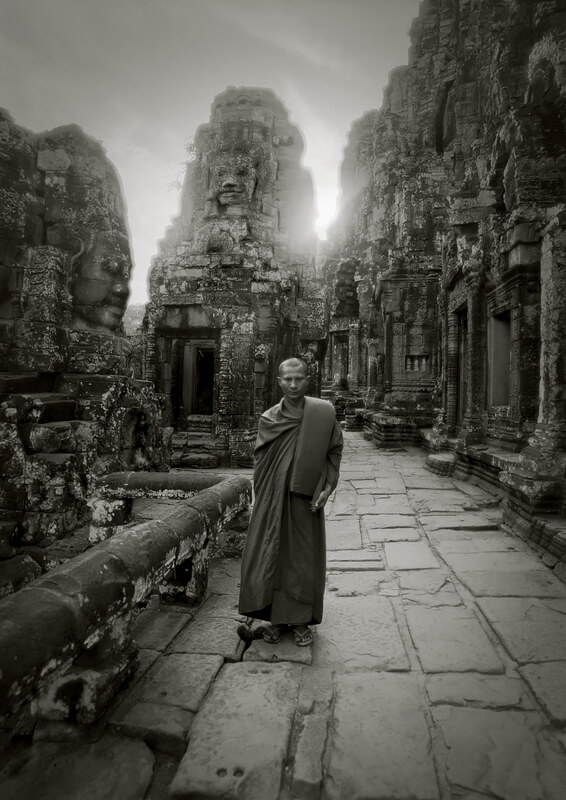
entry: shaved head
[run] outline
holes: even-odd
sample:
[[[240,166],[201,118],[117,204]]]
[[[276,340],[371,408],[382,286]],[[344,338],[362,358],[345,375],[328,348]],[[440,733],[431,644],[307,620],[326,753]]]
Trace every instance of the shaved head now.
[[[307,376],[308,374],[308,369],[307,365],[305,361],[301,359],[293,357],[285,360],[281,362],[278,369],[278,373],[280,377],[284,369],[296,369],[300,368],[304,370],[304,375]]]

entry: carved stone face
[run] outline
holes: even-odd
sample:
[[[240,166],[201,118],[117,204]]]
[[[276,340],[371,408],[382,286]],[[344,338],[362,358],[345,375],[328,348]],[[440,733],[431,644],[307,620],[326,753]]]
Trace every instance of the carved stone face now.
[[[257,181],[257,171],[250,156],[236,154],[234,155],[224,155],[213,165],[211,173],[209,199],[216,200],[221,206],[240,205],[248,205],[252,200]]]
[[[128,282],[131,268],[131,262],[127,238],[119,233],[101,232],[94,236],[93,244],[80,256],[76,276],[72,284],[73,306],[72,328],[115,331],[120,327],[125,310],[129,294]]]

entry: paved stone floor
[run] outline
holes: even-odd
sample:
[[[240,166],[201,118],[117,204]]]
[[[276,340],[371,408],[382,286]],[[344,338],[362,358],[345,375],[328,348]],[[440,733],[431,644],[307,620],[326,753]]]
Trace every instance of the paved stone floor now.
[[[181,800],[215,798],[246,800],[563,800],[566,796],[566,586],[554,577],[527,545],[497,528],[501,517],[496,498],[470,483],[437,477],[426,471],[422,451],[380,453],[358,433],[347,433],[341,481],[327,509],[328,571],[325,618],[316,631],[314,648],[297,648],[287,634],[277,646],[255,641],[246,651],[237,636],[239,560],[223,560],[213,564],[207,599],[196,612],[176,607],[150,608],[139,617],[137,633],[142,659],[135,681],[123,690],[101,725],[86,730],[59,722],[39,725],[32,745],[23,748],[3,769],[0,788],[2,800]]]

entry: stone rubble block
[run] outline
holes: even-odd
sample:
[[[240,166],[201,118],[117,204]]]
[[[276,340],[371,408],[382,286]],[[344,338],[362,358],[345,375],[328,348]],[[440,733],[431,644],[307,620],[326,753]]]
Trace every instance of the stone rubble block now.
[[[402,478],[397,481],[376,478],[376,484],[375,495],[406,495],[406,488]]]
[[[472,706],[491,708],[507,708],[534,709],[535,705],[524,683],[518,675],[507,674],[503,675],[490,675],[470,673],[445,674],[431,675],[427,677],[426,687],[429,698],[433,705]]]
[[[414,542],[386,542],[384,545],[385,555],[388,568],[392,570],[412,570],[429,569],[441,566],[432,552],[427,542],[420,541]]]
[[[305,668],[302,673],[297,708],[298,712],[303,715],[324,712],[330,708],[334,695],[334,686],[332,669],[319,669],[313,670],[309,668]]]
[[[411,667],[400,635],[393,607],[389,598],[372,595],[338,597],[327,594],[325,599],[326,607],[322,623],[318,626],[313,651],[313,665],[317,668],[323,667],[346,671],[362,669],[403,671]]]
[[[482,531],[489,530],[494,530],[499,527],[493,520],[486,516],[478,513],[468,513],[456,514],[449,513],[445,514],[425,514],[421,515],[420,520],[424,528],[428,531],[435,531],[441,529],[464,530]]]
[[[87,797],[91,800],[108,800],[113,797],[122,800],[138,800],[145,796],[152,779],[154,760],[151,750],[143,742],[106,735],[93,744],[53,743],[38,743],[10,761],[0,774],[2,800],[26,800],[39,797],[43,800],[75,800]]]
[[[324,800],[363,800],[367,798],[386,798],[392,800],[438,800],[439,794],[431,749],[431,743],[424,712],[424,701],[414,676],[370,672],[336,676],[336,699],[331,727],[330,756],[324,783]]]
[[[519,540],[500,531],[471,532],[466,531],[439,530],[429,534],[429,541],[442,553],[482,553],[486,554],[490,552],[532,552]]]
[[[399,571],[398,574],[399,585],[402,592],[409,591],[413,593],[431,594],[447,590],[454,590],[454,584],[448,572],[440,569],[430,569],[432,570],[409,571]]]
[[[362,517],[362,528],[367,535],[369,541],[373,544],[379,544],[387,542],[394,542],[399,541],[403,542],[412,541],[419,541],[421,538],[421,533],[417,527],[389,528],[391,527],[383,528],[372,522],[367,523],[364,521],[370,519],[367,517]]]
[[[335,521],[331,520],[326,520],[326,547],[327,551],[338,550],[346,550],[361,549],[362,545],[362,541],[359,523],[358,519],[354,517]]]
[[[368,489],[373,491],[377,488],[375,479],[350,479],[350,482],[353,487],[357,491]]]
[[[459,572],[458,577],[475,597],[566,597],[566,585],[553,575],[552,571],[543,565],[543,569],[524,571],[517,570],[505,572],[499,572],[495,570],[483,571],[479,570]]]
[[[207,595],[212,594],[226,595],[233,597],[238,595],[241,567],[241,563],[240,559],[234,559],[227,558],[223,559],[211,559],[210,564],[210,574],[207,586]]]
[[[261,638],[254,640],[248,649],[243,653],[243,662],[256,662],[279,663],[286,662],[310,666],[313,661],[313,649],[316,645],[317,639],[317,633],[314,627],[312,629],[315,640],[312,646],[299,647],[295,644],[292,631],[288,630],[282,632],[280,642],[273,644],[265,641]]]
[[[144,610],[137,619],[134,625],[132,636],[140,648],[156,650],[163,652],[174,638],[193,617],[193,613],[187,610],[181,613],[163,608],[155,610],[151,609]]]
[[[378,572],[370,571],[366,572],[354,571],[336,571],[329,569],[327,577],[327,591],[338,597],[350,597],[354,596],[383,594],[387,592],[389,596],[397,596],[399,592],[397,586],[395,573],[389,572]]]
[[[143,740],[151,749],[181,757],[186,749],[190,730],[195,713],[175,706],[152,703],[139,702],[130,707],[121,707],[109,718],[109,729],[115,734]]]
[[[341,570],[350,572],[355,571],[366,571],[385,570],[385,562],[382,560],[363,561],[351,559],[353,560],[333,561],[329,560],[328,565],[328,569],[335,571],[339,571]]]
[[[407,623],[423,670],[428,673],[455,672],[504,673],[504,667],[493,646],[472,610],[465,607],[440,607],[436,608],[412,607],[406,609]]]
[[[300,718],[300,730],[297,738],[295,755],[292,770],[293,775],[291,787],[294,797],[298,800],[318,800],[323,779],[323,759],[328,733],[329,717],[328,713],[311,713]]]
[[[188,624],[179,634],[170,646],[170,653],[188,653],[217,654],[227,661],[241,661],[243,650],[243,643],[237,633],[237,619],[231,618],[197,614],[196,619]]]
[[[198,610],[198,614],[201,619],[209,616],[218,617],[225,617],[233,620],[242,621],[247,618],[239,614],[238,607],[238,593],[234,591],[233,595],[219,594],[208,595]]]
[[[361,549],[359,550],[341,550],[333,551],[328,554],[327,561],[330,569],[336,564],[346,561],[358,562],[362,563],[375,564],[375,568],[381,568],[377,562],[381,562],[383,559],[382,553],[375,549]]]
[[[223,658],[217,655],[172,653],[157,660],[146,674],[126,695],[123,702],[126,709],[138,703],[155,703],[168,706],[175,706],[191,712],[196,712],[223,663]]]
[[[433,477],[429,474],[412,475],[407,473],[403,478],[407,490],[443,490],[447,491],[454,490],[455,484],[452,480],[444,479],[440,477]]]
[[[442,707],[433,708],[433,716],[446,745],[445,775],[452,790],[459,793],[464,786],[470,797],[495,797],[513,800],[563,800],[566,783],[566,760],[563,749],[545,726],[543,715],[526,711]]]
[[[293,665],[244,663],[225,666],[193,723],[188,749],[180,764],[170,789],[171,800],[189,800],[196,797],[209,798],[221,797],[225,800],[268,800],[278,797],[299,688],[301,670]]]
[[[478,601],[479,607],[501,639],[508,653],[520,664],[560,661],[566,661],[566,599],[511,598],[483,598]]]
[[[548,570],[545,566],[532,551],[522,552],[510,552],[468,553],[442,552],[443,558],[455,572],[492,571],[499,574],[509,572],[540,572],[548,575]]]
[[[413,512],[400,514],[396,513],[376,513],[374,509],[371,514],[374,518],[376,525],[383,529],[388,528],[415,528],[416,522]],[[362,519],[367,520],[369,514],[364,514]]]
[[[520,672],[531,688],[538,701],[553,722],[562,726],[566,725],[566,659],[561,661],[533,664],[528,664],[520,668]]]

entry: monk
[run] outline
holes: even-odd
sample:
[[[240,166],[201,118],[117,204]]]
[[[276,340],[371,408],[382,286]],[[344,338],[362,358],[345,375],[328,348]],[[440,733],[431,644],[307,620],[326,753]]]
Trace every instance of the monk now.
[[[338,481],[343,442],[342,430],[337,423],[333,406],[326,401],[307,396],[308,374],[306,362],[292,357],[280,363],[278,382],[284,398],[260,416],[254,458],[254,487],[255,501],[242,560],[239,612],[249,617],[268,621],[270,625],[258,629],[268,643],[278,643],[283,629],[292,627],[295,643],[300,646],[312,645],[313,637],[310,627],[322,621],[326,563],[325,531],[323,510]]]

